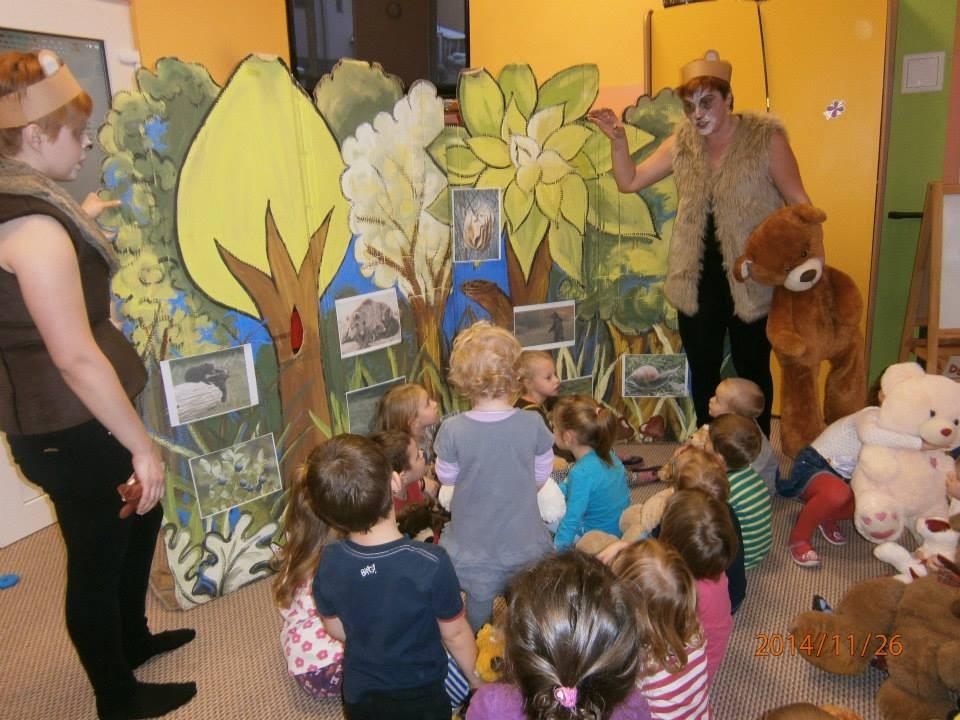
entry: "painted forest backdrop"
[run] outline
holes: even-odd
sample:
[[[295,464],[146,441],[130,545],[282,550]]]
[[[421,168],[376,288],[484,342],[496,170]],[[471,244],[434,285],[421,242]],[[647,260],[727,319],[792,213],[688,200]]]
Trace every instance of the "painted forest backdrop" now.
[[[662,295],[666,254],[678,199],[670,177],[637,194],[620,194],[612,177],[609,142],[585,117],[597,96],[601,80],[593,65],[574,66],[541,81],[523,64],[506,66],[496,78],[481,68],[462,74],[457,91],[463,125],[445,125],[443,103],[430,83],[417,82],[404,94],[400,81],[366,62],[344,60],[307,95],[280,60],[249,56],[221,89],[201,66],[166,58],[137,74],[138,92],[118,94],[98,136],[107,154],[102,170],[105,194],[123,203],[100,218],[115,235],[123,266],[112,284],[126,331],[152,372],[141,411],[167,455],[164,540],[180,606],[190,608],[270,573],[271,543],[283,542],[280,521],[287,493],[266,480],[272,435],[284,480],[319,440],[348,429],[345,393],[403,376],[428,388],[448,414],[466,405],[445,383],[448,350],[457,331],[481,318],[512,328],[514,306],[573,300],[576,308],[576,343],[554,352],[561,379],[591,376],[595,396],[628,418],[641,437],[653,427],[679,438],[691,431],[692,409],[687,398],[623,398],[620,365],[623,354],[678,352],[675,312]],[[159,363],[246,344],[252,347],[259,402],[250,407],[174,427],[169,422]],[[499,188],[502,205],[498,261],[453,263],[451,189]],[[379,290],[396,292],[402,343],[343,359],[335,301]],[[640,99],[623,113],[631,152],[637,161],[652,151],[682,117],[680,103],[668,89]]]

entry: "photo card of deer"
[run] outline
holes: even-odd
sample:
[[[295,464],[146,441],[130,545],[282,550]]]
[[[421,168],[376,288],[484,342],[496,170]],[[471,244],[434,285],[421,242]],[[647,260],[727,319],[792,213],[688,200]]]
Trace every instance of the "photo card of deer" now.
[[[591,374],[577,377],[561,380],[558,390],[558,396],[583,395],[593,397],[593,378]]]
[[[628,354],[623,356],[622,367],[622,384],[624,397],[670,397],[685,396],[689,394],[689,373],[686,355],[682,353],[676,354]]]
[[[402,338],[399,306],[396,287],[350,297],[337,299],[335,303],[341,358],[346,358],[378,350],[400,343]]]
[[[497,261],[501,259],[500,240],[502,194],[500,188],[452,188],[450,192],[451,197],[453,228],[453,259],[455,263]]]
[[[545,350],[563,347],[574,346],[576,337],[575,304],[573,300],[514,307],[514,333],[523,348],[530,350]]]
[[[259,401],[252,346],[246,343],[239,346],[181,358],[161,361],[160,367],[170,423],[172,427],[216,416],[256,405]]]
[[[189,459],[189,466],[201,517],[205,518],[218,514],[281,490],[282,486],[279,465],[273,434],[269,433],[233,446]]]
[[[378,404],[383,396],[392,386],[406,382],[406,376],[400,376],[381,383],[346,392],[346,398],[349,432],[356,434],[367,435],[374,431],[374,426]]]

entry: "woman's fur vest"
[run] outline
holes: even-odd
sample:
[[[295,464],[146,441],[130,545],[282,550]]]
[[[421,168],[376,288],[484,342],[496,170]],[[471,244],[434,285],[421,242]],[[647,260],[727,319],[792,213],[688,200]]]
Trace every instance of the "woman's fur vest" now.
[[[698,290],[704,250],[703,236],[708,212],[713,211],[717,237],[721,248],[724,267],[734,303],[735,314],[744,322],[752,322],[767,314],[773,290],[749,280],[742,284],[734,280],[732,273],[736,259],[741,255],[749,234],[769,214],[785,204],[770,175],[769,148],[772,134],[784,131],[780,122],[773,117],[744,113],[741,117],[718,170],[711,168],[705,140],[688,121],[683,121],[677,129],[673,163],[674,178],[677,186],[679,203],[669,251],[665,293],[672,306],[689,317],[698,313]]]

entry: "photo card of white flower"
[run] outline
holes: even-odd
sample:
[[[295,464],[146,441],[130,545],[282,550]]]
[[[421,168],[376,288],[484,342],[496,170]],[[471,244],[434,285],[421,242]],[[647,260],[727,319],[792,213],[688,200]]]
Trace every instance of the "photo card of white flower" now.
[[[593,397],[593,379],[592,375],[586,375],[573,378],[569,378],[561,381],[558,390],[558,396],[583,395]]]
[[[201,517],[206,518],[253,501],[282,489],[280,470],[273,434],[269,433],[230,447],[189,459],[189,466]]]
[[[381,398],[392,386],[406,382],[406,376],[400,376],[381,383],[347,392],[346,399],[349,433],[367,435],[374,431],[377,408]]]
[[[399,306],[396,288],[392,287],[387,289],[350,297],[337,299],[335,303],[341,358],[346,358],[375,351],[400,343],[402,338]]]
[[[623,356],[622,367],[622,385],[624,397],[670,397],[685,396],[689,394],[689,370],[686,356],[683,352],[674,354],[629,354]]]
[[[500,260],[501,254],[500,248],[501,208],[502,194],[499,188],[454,188],[450,190],[453,244],[453,262],[480,262]]]
[[[256,405],[259,401],[252,346],[245,344],[238,346],[181,358],[161,361],[160,368],[170,423],[172,427],[220,415]]]
[[[546,350],[574,345],[576,336],[575,301],[560,301],[558,302],[514,307],[514,333],[523,348],[529,350]]]

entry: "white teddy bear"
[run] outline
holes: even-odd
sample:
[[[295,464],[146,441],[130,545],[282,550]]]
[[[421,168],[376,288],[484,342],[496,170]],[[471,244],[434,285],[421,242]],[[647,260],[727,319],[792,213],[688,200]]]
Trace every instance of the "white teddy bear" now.
[[[913,529],[919,517],[945,517],[948,507],[945,488],[948,474],[954,469],[954,462],[945,452],[960,443],[960,384],[943,376],[927,374],[915,363],[900,363],[889,367],[882,377],[881,385],[884,398],[876,416],[877,427],[895,433],[911,435],[923,441],[924,449],[905,449],[866,444],[862,447],[851,482],[856,504],[854,523],[858,532],[871,542],[897,541],[905,528]]]
[[[950,502],[949,517],[936,517],[921,518],[917,521],[916,532],[924,540],[923,544],[912,553],[902,546],[893,542],[884,542],[874,548],[874,556],[880,560],[894,566],[900,573],[893,577],[907,584],[917,578],[927,576],[929,567],[937,568],[940,563],[939,557],[943,557],[952,562],[956,559],[958,544],[960,540],[960,500],[954,499]],[[959,522],[950,522],[955,517]]]
[[[542,520],[549,525],[557,523],[562,519],[566,511],[566,504],[563,492],[551,476],[539,490],[537,496],[538,506]],[[455,485],[441,485],[438,494],[438,501],[443,508],[449,511],[452,503]]]

